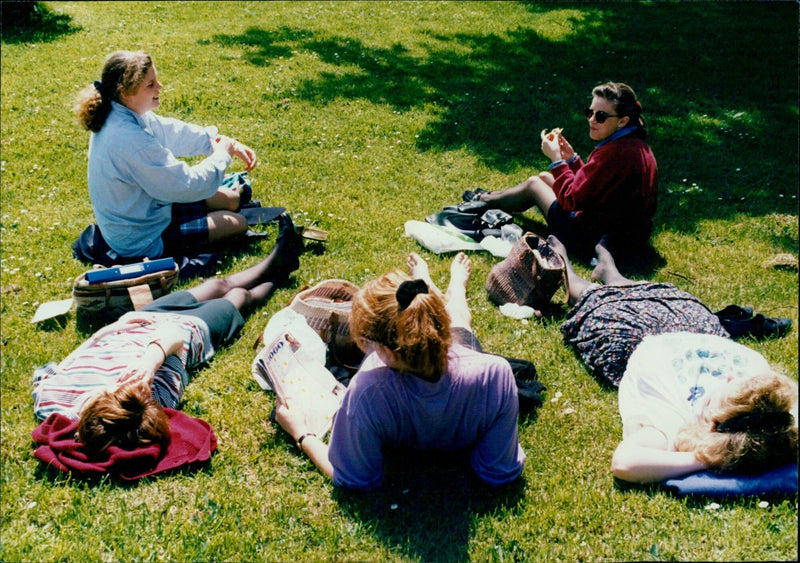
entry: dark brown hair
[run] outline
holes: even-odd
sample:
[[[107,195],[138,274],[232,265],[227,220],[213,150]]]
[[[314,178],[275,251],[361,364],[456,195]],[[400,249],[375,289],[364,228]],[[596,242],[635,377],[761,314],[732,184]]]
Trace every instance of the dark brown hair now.
[[[605,99],[613,104],[616,112],[621,118],[626,116],[630,118],[630,124],[637,127],[637,131],[631,134],[643,139],[646,138],[646,131],[645,122],[642,116],[642,106],[632,88],[626,84],[615,82],[608,82],[594,88],[591,95]]]

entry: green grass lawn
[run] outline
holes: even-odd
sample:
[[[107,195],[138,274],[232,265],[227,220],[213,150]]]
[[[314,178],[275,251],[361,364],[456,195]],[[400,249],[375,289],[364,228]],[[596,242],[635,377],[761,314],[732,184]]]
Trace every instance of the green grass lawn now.
[[[267,419],[274,397],[261,391],[250,376],[254,340],[266,322],[302,286],[335,276],[361,284],[417,251],[430,261],[434,280],[445,282],[450,256],[432,256],[403,235],[403,224],[456,202],[466,188],[494,189],[514,185],[548,164],[539,149],[539,130],[559,126],[584,158],[593,149],[583,114],[592,86],[607,80],[627,81],[641,98],[660,175],[660,199],[653,244],[659,256],[642,276],[672,283],[718,308],[733,302],[794,321],[788,337],[751,344],[779,370],[798,377],[798,271],[763,266],[778,253],[798,254],[798,8],[795,2],[741,3],[613,3],[375,2],[271,3],[249,2],[49,2],[43,23],[34,30],[3,31],[1,140],[2,441],[0,561],[216,560],[482,561],[797,560],[797,498],[724,500],[715,510],[708,499],[681,500],[654,489],[626,491],[615,486],[609,464],[621,432],[615,392],[603,389],[562,341],[558,326],[567,309],[556,304],[543,320],[526,323],[502,317],[482,287],[495,258],[476,252],[469,294],[476,330],[486,349],[534,361],[547,390],[544,408],[520,420],[520,438],[529,459],[521,480],[496,492],[482,488],[456,468],[421,465],[418,471],[397,474],[380,493],[357,495],[336,491]],[[221,446],[207,467],[123,486],[110,482],[91,484],[43,471],[32,454],[33,415],[30,382],[34,367],[62,358],[87,337],[72,316],[37,327],[29,322],[39,303],[69,297],[73,278],[87,269],[71,256],[71,243],[93,217],[85,182],[88,135],[77,127],[70,110],[75,93],[98,78],[105,54],[120,49],[147,49],[154,57],[164,89],[159,113],[219,128],[255,148],[262,163],[252,174],[256,199],[288,208],[297,222],[331,232],[325,252],[305,254],[292,283],[249,320],[238,342],[223,351],[188,384],[183,411],[211,422]],[[221,274],[253,264],[271,247],[272,239],[253,245],[222,263]],[[537,211],[519,217],[524,227],[541,232],[545,226]]]

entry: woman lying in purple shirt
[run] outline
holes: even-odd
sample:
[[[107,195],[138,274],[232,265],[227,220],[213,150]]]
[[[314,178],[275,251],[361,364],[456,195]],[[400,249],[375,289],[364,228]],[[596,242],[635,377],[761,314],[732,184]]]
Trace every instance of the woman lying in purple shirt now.
[[[276,420],[295,440],[299,447],[337,487],[365,490],[382,486],[384,454],[388,448],[448,452],[468,450],[471,466],[480,479],[493,486],[511,482],[521,474],[526,457],[519,443],[517,430],[518,396],[512,369],[504,358],[482,353],[471,328],[471,315],[466,300],[466,286],[471,270],[470,258],[459,252],[451,266],[451,279],[446,294],[442,295],[430,278],[427,264],[413,252],[408,259],[409,276],[395,269],[365,284],[354,300],[351,321],[352,332],[367,355],[361,367],[350,383],[334,422],[329,446],[307,430],[302,404],[276,404]]]

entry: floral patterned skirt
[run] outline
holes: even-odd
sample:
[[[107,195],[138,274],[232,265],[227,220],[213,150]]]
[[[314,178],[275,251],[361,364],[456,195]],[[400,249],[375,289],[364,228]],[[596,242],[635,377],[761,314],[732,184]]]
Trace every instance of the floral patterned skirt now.
[[[687,332],[708,334],[729,337],[716,316],[696,297],[669,284],[645,282],[629,286],[592,286],[583,292],[575,306],[570,310],[561,328],[566,343],[574,345],[586,365],[600,380],[618,388],[630,355],[645,336],[675,332]]]

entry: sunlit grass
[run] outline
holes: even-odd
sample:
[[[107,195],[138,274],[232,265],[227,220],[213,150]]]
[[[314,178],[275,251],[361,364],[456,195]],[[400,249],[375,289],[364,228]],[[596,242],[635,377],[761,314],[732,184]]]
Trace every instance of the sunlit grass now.
[[[563,342],[558,327],[566,308],[555,304],[549,318],[525,323],[502,317],[482,287],[495,258],[475,253],[469,295],[475,328],[486,349],[534,361],[547,390],[544,408],[520,420],[520,437],[528,458],[522,481],[509,489],[486,492],[459,471],[429,469],[398,477],[383,491],[363,496],[337,492],[266,418],[274,402],[249,376],[254,342],[270,315],[279,310],[299,287],[336,276],[360,284],[418,251],[429,260],[434,280],[445,283],[450,256],[432,256],[403,235],[403,224],[454,203],[465,188],[500,189],[517,183],[547,165],[539,150],[538,130],[559,125],[584,157],[592,148],[581,112],[594,85],[605,80],[627,81],[640,93],[659,167],[661,190],[653,244],[661,258],[644,276],[689,290],[716,309],[733,302],[794,321],[788,337],[751,344],[783,372],[797,376],[798,272],[764,265],[778,253],[798,253],[796,4],[790,3],[581,4],[486,2],[190,2],[55,2],[48,5],[57,18],[45,31],[3,37],[1,93],[0,284],[2,288],[2,442],[0,558],[5,561],[218,560],[483,561],[796,560],[797,499],[741,499],[708,511],[706,499],[679,500],[656,490],[622,492],[613,485],[609,458],[621,434],[615,393],[600,386]],[[197,373],[186,391],[183,411],[211,422],[221,443],[209,466],[124,487],[112,482],[90,484],[42,471],[32,454],[31,372],[37,365],[62,358],[86,338],[73,319],[36,327],[28,322],[40,302],[68,297],[73,279],[87,268],[71,257],[70,244],[93,216],[85,182],[88,136],[78,129],[69,110],[74,94],[98,76],[104,55],[118,48],[145,48],[153,54],[164,89],[160,113],[219,128],[254,147],[262,163],[252,174],[256,197],[266,205],[286,205],[297,222],[331,232],[324,253],[306,253],[292,284],[248,320],[239,340]],[[255,263],[272,245],[270,239],[224,261],[221,274]],[[533,210],[517,218],[527,228],[542,230],[542,217]]]

